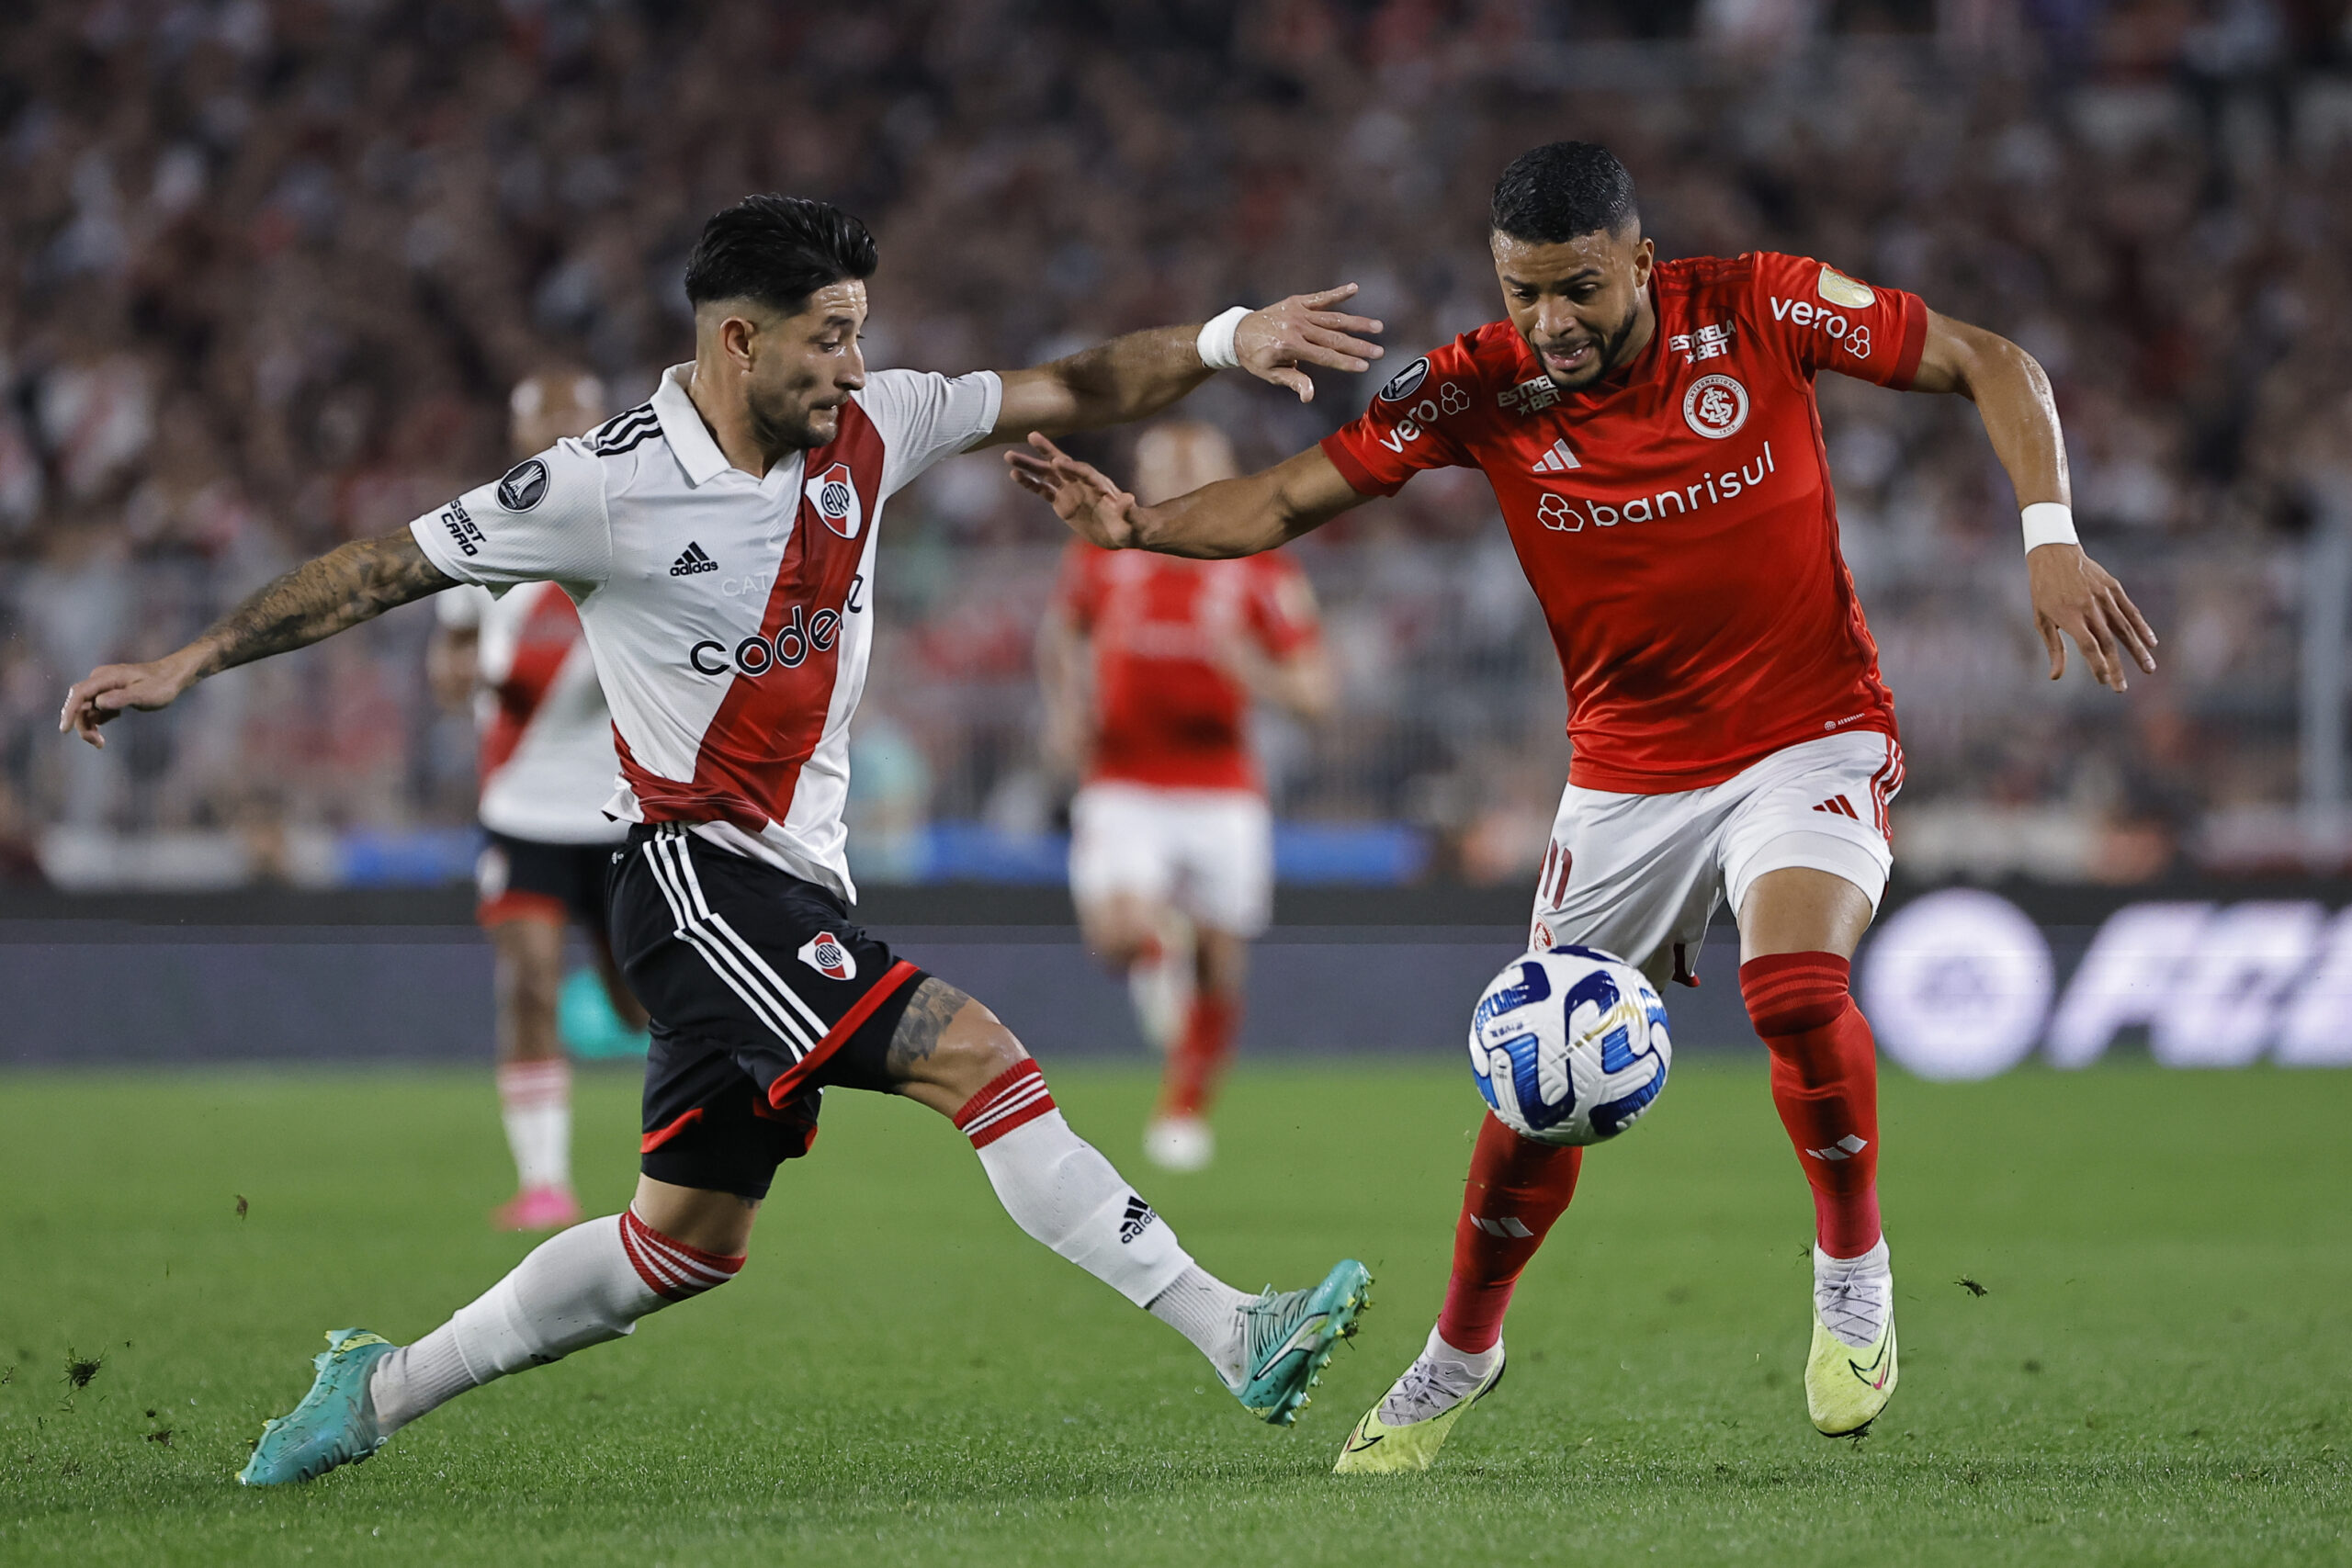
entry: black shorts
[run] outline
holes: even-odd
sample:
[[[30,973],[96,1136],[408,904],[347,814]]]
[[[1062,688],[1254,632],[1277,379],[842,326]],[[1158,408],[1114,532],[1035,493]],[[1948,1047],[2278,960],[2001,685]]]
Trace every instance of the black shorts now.
[[[641,1170],[659,1181],[763,1198],[780,1161],[804,1155],[814,1138],[822,1088],[829,1085],[887,1092],[886,1049],[923,973],[854,924],[836,895],[770,865],[719,849],[676,824],[634,828],[611,880],[611,928],[615,956],[652,1020],[642,1107]]]
[[[486,927],[520,917],[575,922],[601,942],[606,935],[608,913],[607,883],[620,846],[610,843],[559,843],[522,839],[486,829],[489,843],[477,860],[478,922]]]

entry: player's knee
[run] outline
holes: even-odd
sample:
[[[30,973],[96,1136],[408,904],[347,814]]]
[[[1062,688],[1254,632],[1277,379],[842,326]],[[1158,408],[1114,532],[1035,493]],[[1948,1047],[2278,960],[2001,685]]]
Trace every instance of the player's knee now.
[[[1747,962],[1740,969],[1741,994],[1755,1030],[1768,1042],[1817,1029],[1835,1021],[1852,1005],[1848,962],[1828,953],[1774,954]]]
[[[984,1006],[973,1000],[966,1004],[948,1029],[943,1032],[928,1061],[926,1077],[952,1093],[975,1094],[1030,1056],[1014,1033]]]

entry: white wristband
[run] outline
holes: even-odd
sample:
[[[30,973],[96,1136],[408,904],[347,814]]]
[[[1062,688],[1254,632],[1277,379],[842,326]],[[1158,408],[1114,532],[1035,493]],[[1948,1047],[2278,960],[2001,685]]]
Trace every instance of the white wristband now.
[[[1204,366],[1215,371],[1239,367],[1235,341],[1238,326],[1241,320],[1251,313],[1249,307],[1235,306],[1213,318],[1203,326],[1196,340],[1196,351]]]
[[[2021,514],[2024,547],[2029,554],[2038,547],[2050,544],[2073,544],[2078,542],[2070,505],[2053,502],[2038,502],[2024,506]]]

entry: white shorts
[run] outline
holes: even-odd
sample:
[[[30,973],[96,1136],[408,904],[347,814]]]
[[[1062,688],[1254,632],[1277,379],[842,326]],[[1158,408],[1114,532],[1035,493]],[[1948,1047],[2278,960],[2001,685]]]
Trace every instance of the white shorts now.
[[[1824,871],[1852,882],[1877,905],[1893,865],[1887,809],[1905,778],[1902,751],[1893,739],[1876,732],[1853,732],[1800,743],[1774,752],[1721,784],[1691,791],[1657,795],[1617,794],[1568,786],[1564,795],[1534,901],[1531,947],[1585,944],[1617,954],[1642,969],[1657,985],[1693,975],[1698,951],[1714,910],[1727,897],[1736,916],[1753,881],[1770,871],[1800,866]]]
[[[1172,905],[1205,926],[1243,937],[1255,937],[1267,927],[1272,914],[1272,857],[1271,813],[1263,797],[1253,791],[1163,788],[1122,782],[1086,784],[1073,798],[1069,875],[1073,898],[1085,905],[1120,893]]]

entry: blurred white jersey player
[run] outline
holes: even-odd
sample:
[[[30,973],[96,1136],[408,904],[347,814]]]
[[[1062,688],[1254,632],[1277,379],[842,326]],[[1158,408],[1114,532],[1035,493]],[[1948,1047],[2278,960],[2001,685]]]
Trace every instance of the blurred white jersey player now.
[[[1287,555],[1267,554],[1229,560],[1192,560],[1140,551],[1112,552],[1073,540],[1038,645],[1050,752],[1083,775],[1071,807],[1070,887],[1088,944],[1127,976],[1145,1036],[1168,1055],[1161,1098],[1145,1134],[1146,1156],[1167,1169],[1200,1169],[1214,1155],[1208,1111],[1239,1023],[1248,944],[1270,920],[1273,868],[1271,816],[1247,730],[1253,695],[1313,720],[1330,708],[1334,688],[1306,577]],[[1137,445],[1138,492],[1163,500],[1238,473],[1229,442],[1213,425],[1174,421],[1146,431]]]
[[[608,710],[572,600],[553,582],[528,582],[494,598],[485,588],[460,585],[435,599],[438,625],[429,655],[435,687],[446,705],[471,707],[481,730],[479,817],[490,840],[477,865],[478,919],[493,942],[496,965],[498,1087],[503,1122],[518,1173],[518,1193],[494,1213],[493,1224],[509,1230],[560,1229],[581,1217],[571,1179],[570,1066],[558,1031],[558,1001],[567,921],[582,927],[615,1012],[633,1031],[645,1027],[645,1014],[618,975],[607,941],[606,881],[613,852],[624,842],[628,826],[605,815],[618,774]],[[511,401],[512,446],[524,458],[587,431],[605,419],[604,389],[593,375],[538,374],[517,384]],[[506,481],[530,483],[528,462]]]

